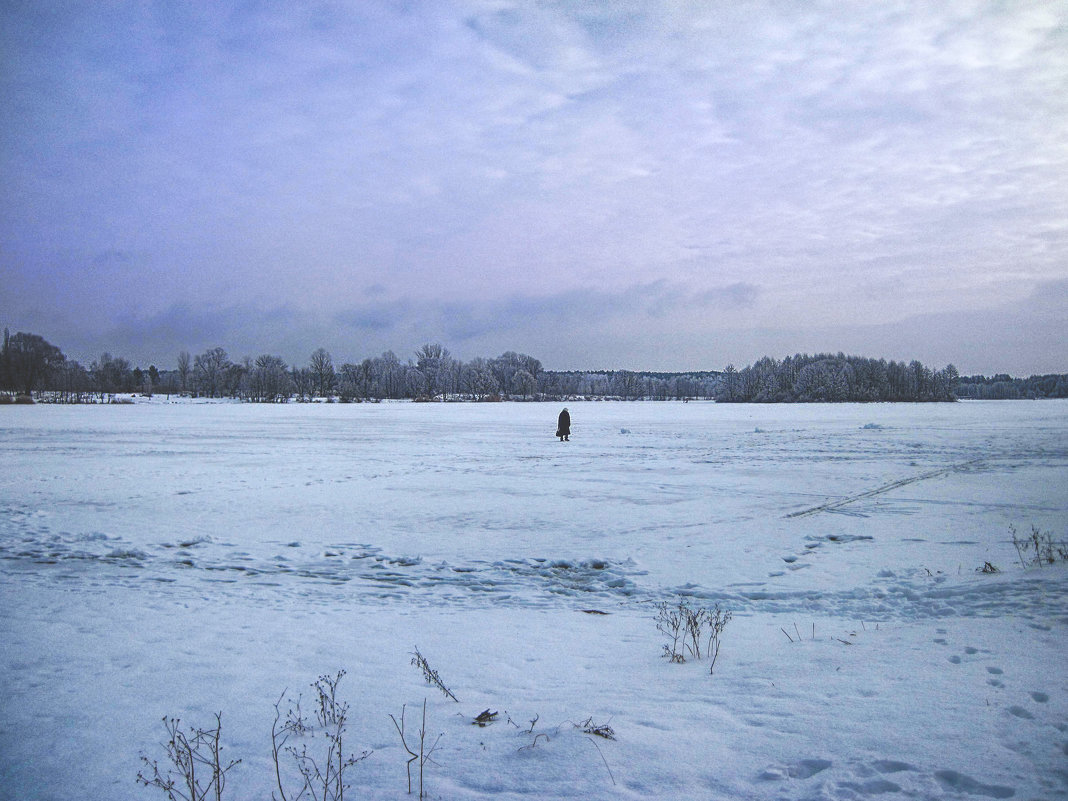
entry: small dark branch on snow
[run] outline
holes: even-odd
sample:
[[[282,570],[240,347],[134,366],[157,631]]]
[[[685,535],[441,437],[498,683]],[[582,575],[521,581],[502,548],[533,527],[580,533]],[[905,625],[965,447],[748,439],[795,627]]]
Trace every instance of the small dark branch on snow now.
[[[592,716],[580,724],[576,724],[577,727],[582,729],[585,734],[595,735],[610,740],[615,740],[615,733],[612,727],[607,724],[592,724]]]
[[[418,667],[423,674],[424,678],[428,684],[435,686],[447,697],[458,703],[458,699],[448,687],[444,684],[437,671],[431,667],[427,660],[419,651],[416,647],[412,656],[411,664]]]
[[[539,738],[543,736],[548,743],[549,739],[548,735],[542,732],[538,732],[540,733],[535,734],[533,741],[529,745],[521,746],[516,752],[528,749],[533,749],[537,744]]]
[[[597,750],[609,774],[611,780],[614,786],[616,784],[611,770],[605,758],[603,753],[598,745],[594,740],[590,739],[589,741]]]

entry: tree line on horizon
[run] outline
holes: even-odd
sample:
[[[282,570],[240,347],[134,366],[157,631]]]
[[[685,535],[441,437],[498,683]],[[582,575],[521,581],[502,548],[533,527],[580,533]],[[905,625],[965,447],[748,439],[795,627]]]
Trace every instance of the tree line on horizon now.
[[[379,356],[338,365],[324,348],[315,349],[305,366],[289,365],[279,356],[267,354],[234,362],[221,346],[196,355],[181,350],[172,369],[133,367],[127,359],[106,353],[86,367],[65,357],[60,349],[36,334],[5,331],[0,358],[0,391],[68,403],[102,401],[123,393],[172,394],[262,402],[308,401],[317,398],[354,402],[394,399],[421,400],[557,400],[568,399],[671,400],[707,399],[719,402],[778,403],[810,402],[951,401],[959,397],[984,398],[1068,397],[1068,374],[1015,379],[1006,375],[961,377],[953,365],[935,371],[915,360],[907,363],[839,354],[797,354],[778,360],[767,356],[739,370],[730,364],[722,371],[661,372],[624,370],[546,371],[537,358],[510,350],[494,358],[476,357],[467,362],[454,358],[442,344],[424,344],[405,362],[390,350]]]

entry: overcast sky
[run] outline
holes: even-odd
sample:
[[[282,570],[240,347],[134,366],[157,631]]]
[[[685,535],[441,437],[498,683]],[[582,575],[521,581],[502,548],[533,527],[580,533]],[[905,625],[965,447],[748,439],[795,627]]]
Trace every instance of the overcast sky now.
[[[715,369],[798,352],[827,351],[955,365],[963,372],[1068,372],[1068,2],[611,2],[472,0],[409,2],[71,2],[7,0],[0,4],[0,325],[40,334],[86,364],[106,350],[144,366],[173,367],[178,351],[223,346],[234,359],[271,352],[300,365],[321,345],[340,363],[393,350],[404,360],[423,342],[440,342],[463,360],[515,350],[540,358],[546,368]]]

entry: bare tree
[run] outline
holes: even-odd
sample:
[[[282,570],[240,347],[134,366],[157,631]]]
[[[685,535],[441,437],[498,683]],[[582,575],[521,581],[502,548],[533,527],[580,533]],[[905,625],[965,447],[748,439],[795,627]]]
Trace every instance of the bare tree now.
[[[265,355],[258,356],[249,374],[249,394],[251,400],[259,402],[277,402],[288,398],[289,380],[286,363],[279,356]]]
[[[324,397],[333,391],[336,377],[331,355],[325,349],[320,347],[310,356],[309,368],[314,379],[318,397]]]
[[[70,403],[80,403],[84,401],[84,395],[91,391],[91,379],[85,368],[75,361],[68,360],[53,371],[52,382],[53,388],[59,391],[63,401]]]
[[[225,385],[231,363],[225,350],[219,346],[195,357],[194,362],[194,372],[200,392],[213,398],[218,396]]]
[[[94,384],[102,399],[105,394],[123,391],[131,376],[130,364],[126,359],[119,357],[113,357],[106,352],[101,355],[100,359],[92,363],[90,368]]]
[[[289,374],[293,389],[296,393],[299,401],[303,402],[309,399],[314,391],[314,377],[309,369],[305,368],[298,368],[294,366],[291,369]]]
[[[184,394],[188,391],[188,380],[192,367],[192,362],[190,354],[186,351],[182,351],[178,354],[177,367],[177,371],[179,379],[179,391]]]

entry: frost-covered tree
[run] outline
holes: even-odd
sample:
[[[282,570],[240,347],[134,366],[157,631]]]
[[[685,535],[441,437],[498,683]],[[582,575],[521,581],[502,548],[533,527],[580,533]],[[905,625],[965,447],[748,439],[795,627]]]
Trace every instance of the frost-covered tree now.
[[[728,402],[733,402],[738,399],[738,369],[731,363],[726,366],[723,372],[723,379],[722,383],[723,387],[722,399]]]
[[[537,385],[537,380],[531,373],[525,370],[520,370],[513,376],[512,385],[516,392],[525,398],[529,397],[536,391]]]
[[[641,397],[642,393],[640,389],[641,378],[634,372],[627,370],[620,370],[615,372],[612,382],[612,393],[620,397],[625,400]]]
[[[543,369],[540,361],[528,355],[512,351],[508,351],[489,361],[489,367],[497,381],[500,391],[507,395],[523,393],[514,383],[516,375],[524,372],[529,374],[536,379]]]
[[[717,401],[789,402],[896,401],[954,401],[955,368],[934,372],[917,361],[906,364],[838,354],[797,354],[780,362],[766,357],[736,373],[730,364],[719,379]]]
[[[410,366],[405,370],[404,377],[405,395],[410,398],[423,398],[429,395],[428,381],[424,373],[414,366]]]
[[[405,390],[405,368],[393,351],[386,351],[379,357],[372,360],[373,368],[373,381],[377,385],[376,396],[394,399],[401,398]]]
[[[432,398],[439,394],[446,394],[449,389],[449,380],[453,360],[448,350],[441,345],[428,343],[423,345],[416,353],[416,368],[423,378],[424,386],[423,391]]]
[[[499,392],[499,385],[487,359],[478,357],[464,365],[461,374],[461,389],[475,400],[482,400]]]

